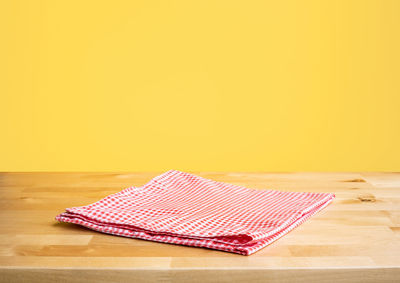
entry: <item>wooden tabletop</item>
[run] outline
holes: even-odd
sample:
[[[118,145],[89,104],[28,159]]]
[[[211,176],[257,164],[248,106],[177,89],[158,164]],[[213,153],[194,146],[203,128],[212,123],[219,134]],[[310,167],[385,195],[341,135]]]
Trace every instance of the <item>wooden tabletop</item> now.
[[[192,172],[206,178],[259,189],[274,189],[288,191],[329,192],[335,193],[337,197],[328,207],[279,240],[251,256],[245,256],[207,249],[181,246],[113,236],[96,232],[76,225],[56,222],[53,218],[67,207],[86,205],[130,186],[140,186],[160,173],[0,173],[0,282],[147,282],[151,281],[174,282],[288,282],[333,282],[400,282],[400,173],[234,173]]]

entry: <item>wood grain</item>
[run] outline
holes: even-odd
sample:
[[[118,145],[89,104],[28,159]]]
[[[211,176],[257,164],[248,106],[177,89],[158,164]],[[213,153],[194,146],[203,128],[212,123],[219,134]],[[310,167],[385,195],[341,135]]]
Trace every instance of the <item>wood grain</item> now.
[[[288,191],[333,192],[337,197],[330,206],[276,242],[249,257],[213,250],[158,243],[103,234],[75,225],[55,222],[54,217],[67,207],[85,205],[130,186],[139,186],[160,173],[0,173],[0,282],[149,282],[153,281],[172,282],[230,282],[234,281],[275,282],[304,282],[308,281],[327,282],[400,282],[400,173],[233,173],[193,172],[203,177],[259,189],[269,188]]]

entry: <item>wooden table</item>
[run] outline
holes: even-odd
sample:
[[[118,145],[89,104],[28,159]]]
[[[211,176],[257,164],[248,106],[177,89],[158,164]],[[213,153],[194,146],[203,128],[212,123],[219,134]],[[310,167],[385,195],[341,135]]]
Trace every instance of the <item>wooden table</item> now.
[[[195,173],[201,176],[220,181],[261,189],[268,188],[291,191],[332,192],[338,197],[327,208],[273,244],[248,257],[214,250],[158,243],[103,234],[75,225],[55,222],[54,216],[68,207],[85,205],[129,186],[144,184],[159,173],[1,173],[0,178],[0,282],[146,282],[151,281],[174,282],[283,282],[287,281],[294,282],[400,282],[400,173]]]

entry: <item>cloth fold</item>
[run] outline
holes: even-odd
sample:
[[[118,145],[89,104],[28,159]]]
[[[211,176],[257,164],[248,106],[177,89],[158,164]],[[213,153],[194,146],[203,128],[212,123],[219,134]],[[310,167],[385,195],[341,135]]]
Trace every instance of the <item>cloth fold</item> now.
[[[100,232],[121,236],[167,243],[209,248],[246,255],[250,255],[283,236],[329,204],[336,196],[331,193],[285,192],[273,190],[257,190],[235,185],[210,180],[191,174],[175,170],[171,170],[154,178],[141,187],[131,187],[106,197],[94,203],[84,206],[67,208],[65,212],[56,216],[56,220],[81,225]]]

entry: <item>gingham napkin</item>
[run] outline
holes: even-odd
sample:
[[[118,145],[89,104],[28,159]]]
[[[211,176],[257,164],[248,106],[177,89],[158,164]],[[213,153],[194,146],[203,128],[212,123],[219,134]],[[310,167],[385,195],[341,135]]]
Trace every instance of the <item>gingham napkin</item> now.
[[[97,231],[115,235],[161,242],[208,248],[231,252],[245,255],[249,255],[261,249],[286,234],[294,228],[325,207],[334,199],[335,195],[330,193],[283,192],[272,190],[257,190],[210,180],[187,173],[172,170],[154,178],[142,187],[131,187],[106,197],[97,202],[86,206],[67,208],[65,212],[55,217],[58,221],[78,224]]]

